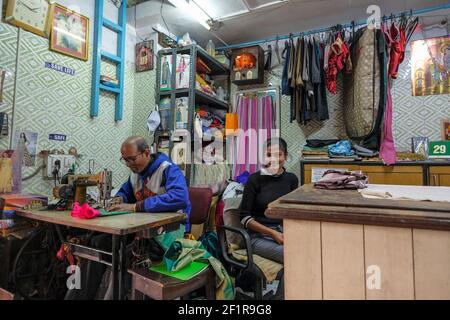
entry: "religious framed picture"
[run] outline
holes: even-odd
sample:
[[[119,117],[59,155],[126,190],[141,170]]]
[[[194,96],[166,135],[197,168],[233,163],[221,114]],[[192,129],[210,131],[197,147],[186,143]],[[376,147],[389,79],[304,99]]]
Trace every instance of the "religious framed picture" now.
[[[413,96],[420,96],[446,94],[450,94],[450,36],[445,36],[413,41],[411,44],[411,66],[412,88]]]
[[[80,59],[85,61],[88,60],[89,30],[89,18],[71,10],[56,3],[53,10],[50,44],[50,50],[52,50],[69,56]]]
[[[153,48],[154,43],[153,40],[147,40],[149,41],[144,41],[136,44],[136,72],[140,72],[152,70],[154,69],[154,56],[153,58],[154,46]]]
[[[441,122],[441,136],[442,140],[447,141],[449,141],[450,139],[450,118],[446,119],[443,119]]]

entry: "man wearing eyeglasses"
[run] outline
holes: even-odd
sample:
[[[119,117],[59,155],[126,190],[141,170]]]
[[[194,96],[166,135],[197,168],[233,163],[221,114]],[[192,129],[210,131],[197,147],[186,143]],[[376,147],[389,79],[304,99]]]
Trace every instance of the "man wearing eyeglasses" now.
[[[177,165],[171,162],[166,155],[161,153],[151,154],[149,146],[143,137],[133,136],[125,140],[121,148],[121,160],[132,172],[128,180],[120,189],[107,209],[111,211],[158,212],[171,212],[182,211],[189,216],[191,207],[188,190],[185,178]],[[189,217],[185,225],[186,232],[190,232]]]
[[[189,216],[191,209],[186,181],[179,167],[175,164],[164,154],[151,154],[149,146],[143,137],[133,136],[125,140],[121,148],[121,160],[132,172],[128,180],[121,188],[106,209],[110,211],[120,211],[151,212],[174,212],[181,211],[187,214],[188,218],[179,230],[162,234],[154,239],[160,247],[151,247],[158,251],[162,248],[165,252],[176,238],[183,238],[185,232],[190,232]],[[96,297],[106,268],[103,264],[92,261],[84,261],[81,266],[82,272],[81,278],[85,280],[86,285],[73,293],[73,299],[90,300]],[[105,234],[101,234],[93,237],[91,241],[91,246],[104,250],[111,250],[111,237]]]

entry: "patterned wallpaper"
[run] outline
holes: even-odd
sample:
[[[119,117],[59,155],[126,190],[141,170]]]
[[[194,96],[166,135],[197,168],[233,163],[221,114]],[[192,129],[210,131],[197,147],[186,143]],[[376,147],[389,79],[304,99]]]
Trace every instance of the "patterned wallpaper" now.
[[[400,69],[398,78],[394,81],[392,90],[393,100],[393,128],[396,147],[401,150],[410,150],[411,147],[410,138],[414,136],[425,136],[430,138],[430,140],[441,140],[440,129],[440,121],[445,118],[450,118],[450,95],[437,95],[418,97],[411,96],[411,66],[410,51],[406,52],[405,60]]]
[[[134,98],[134,66],[127,64],[125,76],[124,120],[116,123],[114,119],[115,99],[113,94],[103,93],[100,98],[99,117],[92,120],[89,116],[91,96],[92,58],[92,49],[87,62],[71,58],[48,50],[48,40],[21,30],[19,45],[19,61],[17,74],[16,104],[14,110],[14,128],[26,129],[39,132],[38,150],[57,149],[67,150],[72,146],[76,146],[81,156],[79,172],[86,172],[90,158],[95,160],[95,172],[107,168],[113,171],[114,186],[119,186],[128,176],[128,170],[117,160],[120,156],[120,146],[123,140],[132,133]],[[6,63],[10,68],[14,68],[16,56],[17,29],[8,25],[0,23],[0,31],[1,41],[0,50],[2,59],[0,65]],[[51,192],[52,182],[43,180],[40,174],[23,184],[24,192],[33,192],[47,194]],[[51,62],[74,69],[75,77],[43,67],[46,61]],[[49,133],[67,134],[67,142],[56,142],[48,140]],[[7,106],[11,112],[12,106],[11,101],[14,91],[9,83],[6,91],[7,101]],[[102,68],[107,75],[115,72],[114,67],[102,62]],[[26,168],[22,175],[27,176],[37,168]],[[9,145],[5,141],[1,141],[3,147]],[[37,165],[42,165],[42,160],[38,159]]]
[[[149,141],[149,143],[153,143],[149,135],[146,123],[149,115],[155,108],[156,80],[156,70],[135,73],[134,77],[134,109],[132,131],[134,135],[138,135],[146,137]]]
[[[15,69],[16,65],[17,39],[17,28],[4,24],[0,22],[0,68],[6,69],[9,75],[5,82],[3,96],[4,103],[0,107],[0,111],[8,113],[9,120],[11,124],[13,107],[14,91]],[[9,136],[0,136],[0,148],[3,149],[8,148],[9,144]],[[8,127],[11,131],[11,126]]]

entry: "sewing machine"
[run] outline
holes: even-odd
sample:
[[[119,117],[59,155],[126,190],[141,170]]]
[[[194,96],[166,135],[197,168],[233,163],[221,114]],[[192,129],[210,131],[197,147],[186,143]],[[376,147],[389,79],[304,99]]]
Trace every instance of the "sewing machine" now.
[[[55,198],[60,199],[65,203],[66,208],[71,208],[74,202],[80,203],[80,205],[86,202],[87,190],[88,187],[97,186],[100,192],[99,199],[101,203],[105,206],[107,200],[111,199],[112,183],[112,171],[105,170],[96,174],[68,175],[63,179],[62,184],[53,189],[53,194]]]

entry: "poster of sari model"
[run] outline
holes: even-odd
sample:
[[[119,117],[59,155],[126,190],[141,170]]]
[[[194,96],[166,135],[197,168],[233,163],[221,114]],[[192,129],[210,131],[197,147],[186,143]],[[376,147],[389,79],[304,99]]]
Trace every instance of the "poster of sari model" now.
[[[190,71],[190,55],[180,54],[178,54],[177,57],[176,79],[176,89],[187,88],[189,87]]]
[[[37,153],[38,133],[27,130],[23,130],[17,129],[14,134],[12,144],[12,148],[19,151],[23,152],[23,166],[30,167],[35,166]]]
[[[161,58],[161,64],[160,68],[161,68],[160,89],[163,90],[169,90],[173,89],[172,86],[172,75],[173,69],[172,71],[173,64],[172,59],[172,55],[163,55]]]
[[[446,36],[444,37],[438,37],[422,40],[418,40],[411,43],[411,64],[412,68],[411,72],[412,80],[412,90],[413,96],[420,96],[446,94],[450,94],[450,36]]]

